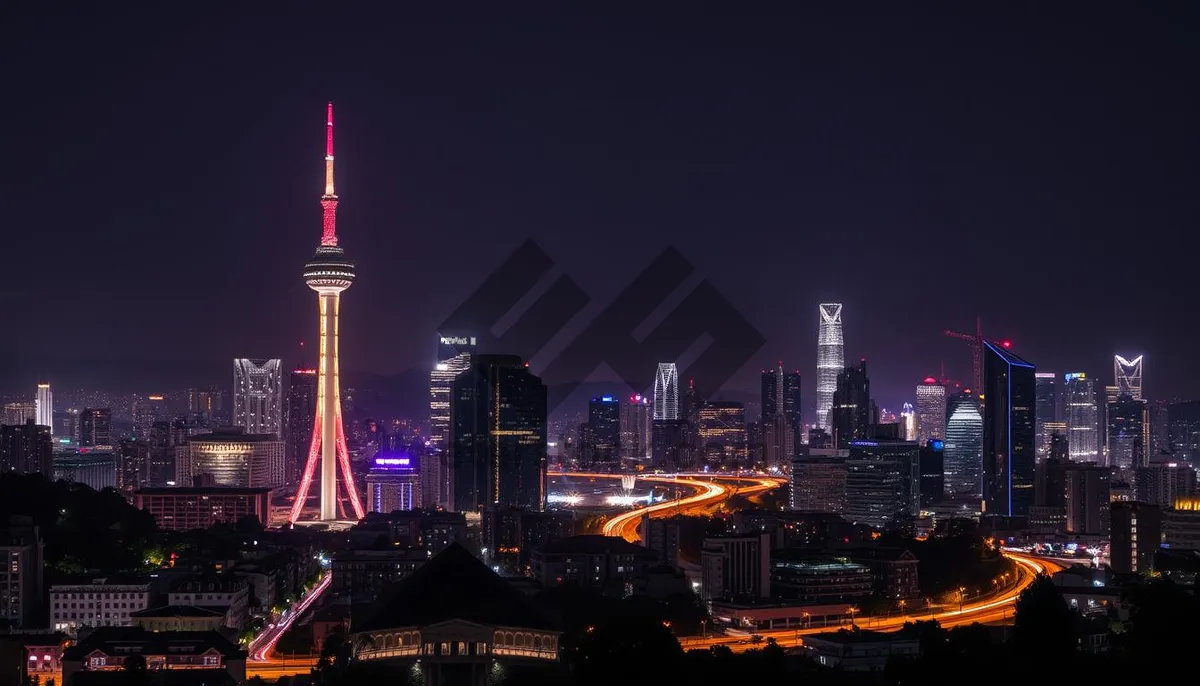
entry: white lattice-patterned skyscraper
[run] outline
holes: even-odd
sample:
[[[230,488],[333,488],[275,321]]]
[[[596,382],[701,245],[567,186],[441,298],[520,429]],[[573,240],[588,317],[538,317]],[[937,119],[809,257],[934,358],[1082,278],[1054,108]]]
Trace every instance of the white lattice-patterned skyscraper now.
[[[828,431],[829,413],[833,403],[833,396],[836,389],[838,375],[844,367],[844,353],[842,323],[842,303],[824,303],[819,305],[819,318],[817,377],[817,409],[816,426]]]

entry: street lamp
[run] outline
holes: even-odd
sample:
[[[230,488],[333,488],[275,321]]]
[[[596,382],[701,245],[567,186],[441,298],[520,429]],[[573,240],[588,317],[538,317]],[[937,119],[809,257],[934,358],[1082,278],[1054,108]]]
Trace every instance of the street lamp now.
[[[855,621],[854,619],[856,614],[860,611],[858,607],[851,606],[847,608],[848,615],[850,615],[852,628],[855,626]]]
[[[960,586],[958,590],[959,592],[959,603],[960,607],[959,609],[960,615],[963,610],[963,605],[965,593],[965,587]]]
[[[906,604],[906,600],[901,599],[897,602],[901,613],[902,624],[903,623],[904,611]]]

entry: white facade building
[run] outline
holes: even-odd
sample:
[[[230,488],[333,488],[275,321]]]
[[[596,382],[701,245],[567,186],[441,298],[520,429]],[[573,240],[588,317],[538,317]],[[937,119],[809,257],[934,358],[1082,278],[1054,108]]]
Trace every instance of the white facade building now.
[[[282,367],[280,359],[257,359],[239,358],[234,360],[235,373],[234,388],[234,425],[243,428],[249,434],[272,434],[282,438]]]

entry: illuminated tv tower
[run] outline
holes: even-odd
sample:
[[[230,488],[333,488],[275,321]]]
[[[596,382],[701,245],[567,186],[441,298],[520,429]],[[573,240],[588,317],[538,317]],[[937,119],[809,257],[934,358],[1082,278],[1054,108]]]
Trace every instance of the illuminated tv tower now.
[[[334,185],[333,125],[333,105],[329,102],[327,110],[325,171],[325,190],[320,202],[323,209],[323,229],[321,241],[312,259],[304,267],[305,284],[318,293],[320,325],[317,401],[312,438],[300,484],[289,518],[290,524],[297,521],[304,507],[318,463],[321,468],[320,485],[320,521],[346,519],[337,492],[338,475],[340,470],[346,497],[350,502],[356,519],[363,519],[364,511],[356,490],[351,470],[342,418],[340,400],[338,349],[338,321],[340,294],[352,285],[355,275],[354,265],[345,258],[344,250],[339,246],[336,231],[336,211],[338,200]]]

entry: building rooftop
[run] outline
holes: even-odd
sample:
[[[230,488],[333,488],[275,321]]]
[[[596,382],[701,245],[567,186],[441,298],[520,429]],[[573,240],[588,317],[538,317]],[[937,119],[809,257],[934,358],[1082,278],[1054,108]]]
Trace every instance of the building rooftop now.
[[[142,610],[131,613],[130,617],[141,618],[224,618],[224,613],[207,608],[182,605],[169,605],[160,607]]]
[[[82,660],[93,651],[114,655],[140,654],[145,655],[200,655],[212,649],[229,658],[245,658],[245,652],[217,631],[189,632],[154,632],[141,627],[100,627],[94,629],[65,651],[64,660]]]
[[[844,551],[853,558],[886,561],[892,561],[909,560],[916,561],[916,557],[907,548],[897,547],[884,547],[869,545],[862,545],[858,546],[838,547],[838,551]]]
[[[252,495],[269,494],[272,489],[266,488],[232,487],[215,486],[211,487],[160,487],[144,488],[136,491],[134,495],[177,496],[202,495]]]
[[[351,630],[357,632],[403,627],[422,627],[453,619],[459,619],[485,625],[519,628],[548,629],[553,627],[532,602],[459,544],[453,543],[410,575],[392,586],[383,599],[375,605],[376,610],[360,620],[353,622]]]
[[[281,440],[274,434],[256,434],[246,433],[243,427],[219,427],[213,429],[211,433],[192,436],[188,438],[188,443],[222,443],[275,442]]]
[[[599,535],[578,535],[568,537],[541,547],[538,552],[545,554],[567,554],[590,555],[622,554],[627,555],[647,554],[658,555],[648,548],[631,543],[619,537]]]
[[[98,576],[92,575],[80,575],[50,586],[51,590],[67,587],[84,586],[148,586],[152,583],[152,579],[148,577],[117,575]]]

